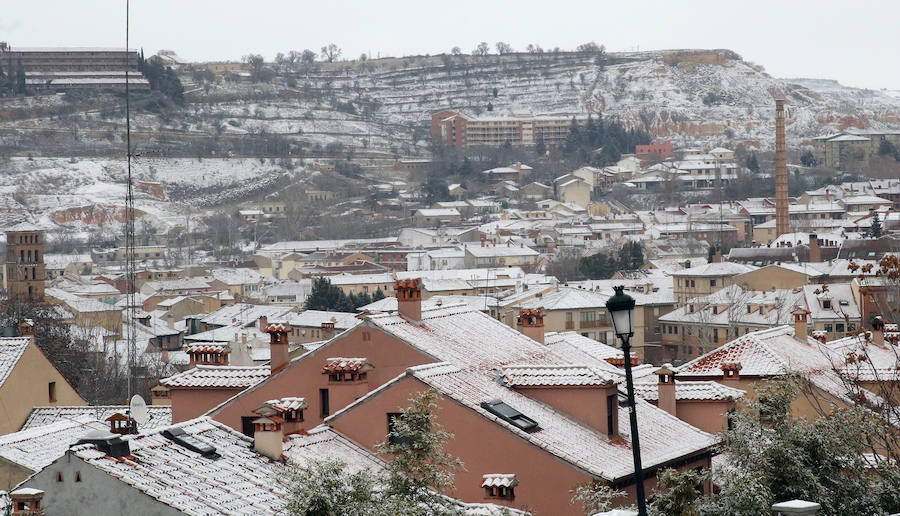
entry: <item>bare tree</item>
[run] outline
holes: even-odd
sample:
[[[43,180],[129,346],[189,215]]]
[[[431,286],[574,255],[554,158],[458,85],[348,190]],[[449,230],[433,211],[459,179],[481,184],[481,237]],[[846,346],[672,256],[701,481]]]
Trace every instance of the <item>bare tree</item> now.
[[[455,56],[458,56],[462,54],[462,52],[459,46],[454,46],[451,50],[451,54]]]
[[[487,42],[480,42],[473,51],[472,54],[476,56],[485,56],[489,54],[490,48]]]
[[[336,44],[331,43],[321,48],[321,56],[325,59],[330,63],[331,63],[340,58],[342,51]]]
[[[496,47],[498,54],[503,55],[508,54],[513,52],[513,49],[510,44],[501,41],[496,43],[495,47]]]

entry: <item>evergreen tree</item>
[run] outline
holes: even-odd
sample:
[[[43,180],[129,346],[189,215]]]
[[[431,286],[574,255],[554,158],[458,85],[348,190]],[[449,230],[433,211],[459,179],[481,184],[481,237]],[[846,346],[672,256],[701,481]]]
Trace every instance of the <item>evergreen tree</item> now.
[[[25,94],[26,90],[26,76],[23,65],[21,59],[19,59],[17,68],[16,73],[16,94]]]
[[[755,153],[750,153],[746,158],[745,167],[755,173],[759,173],[759,164]]]
[[[545,156],[547,151],[543,137],[540,133],[537,140],[535,147],[535,152],[536,156],[540,157]]]
[[[883,228],[880,219],[879,215],[876,211],[873,216],[872,224],[868,232],[868,236],[875,238],[881,237],[883,234]]]
[[[445,443],[454,437],[440,426],[436,417],[440,395],[435,389],[429,389],[411,398],[411,405],[401,414],[393,419],[387,440],[377,445],[379,452],[392,457],[387,467],[388,477],[385,494],[399,513],[432,514],[446,514],[454,512],[451,501],[434,494],[453,488],[454,471],[463,469],[463,463],[444,450]]]
[[[378,301],[383,299],[386,297],[383,291],[378,287],[372,297],[372,302]]]
[[[601,252],[590,256],[582,258],[579,262],[578,269],[583,275],[589,279],[608,279],[617,271],[617,260],[611,258],[606,254]]]

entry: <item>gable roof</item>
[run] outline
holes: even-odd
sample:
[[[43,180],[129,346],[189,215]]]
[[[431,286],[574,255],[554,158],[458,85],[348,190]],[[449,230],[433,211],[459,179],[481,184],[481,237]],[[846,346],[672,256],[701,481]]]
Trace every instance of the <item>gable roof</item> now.
[[[634,474],[633,459],[630,443],[629,417],[623,415],[619,419],[618,435],[612,437],[602,434],[543,403],[500,385],[492,379],[490,371],[464,370],[449,363],[436,363],[409,368],[406,374],[392,380],[391,384],[406,376],[412,376],[439,391],[443,396],[454,400],[519,437],[574,466],[602,479],[613,481]],[[691,455],[705,452],[717,442],[716,438],[639,399],[636,404],[644,468],[650,468]],[[539,424],[538,430],[528,433],[492,414],[481,406],[481,402],[499,399]],[[329,422],[368,398],[367,396],[358,400],[345,409],[330,417]],[[624,407],[619,407],[620,412],[628,412]],[[370,396],[382,391],[381,387]]]
[[[40,470],[65,454],[67,449],[86,433],[97,430],[108,430],[108,423],[102,422],[89,415],[78,415],[71,418],[62,419],[48,424],[25,429],[5,435],[0,436],[0,457],[25,467],[35,472]]]
[[[254,385],[266,379],[270,374],[270,366],[266,364],[261,366],[222,366],[200,365],[188,370],[160,380],[159,384],[172,388],[186,387],[191,388],[243,389]]]
[[[0,386],[2,386],[23,354],[32,339],[25,337],[0,337]]]
[[[101,422],[116,413],[124,414],[128,409],[128,405],[100,405],[96,406],[38,406],[34,407],[20,430],[25,430],[72,419],[88,417]],[[172,425],[172,413],[171,406],[163,405],[148,405],[147,407],[150,418],[146,424],[141,426],[141,431],[147,431],[158,427]]]
[[[722,365],[728,363],[741,363],[740,375],[761,377],[782,375],[790,371],[800,371],[809,372],[829,370],[833,367],[828,350],[813,339],[809,338],[802,342],[794,338],[794,328],[786,325],[749,333],[740,337],[688,362],[677,369],[677,378],[723,376]]]

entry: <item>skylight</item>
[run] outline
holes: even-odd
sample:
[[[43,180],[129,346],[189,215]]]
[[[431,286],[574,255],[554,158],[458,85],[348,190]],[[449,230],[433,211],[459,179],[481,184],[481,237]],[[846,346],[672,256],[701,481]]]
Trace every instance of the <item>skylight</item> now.
[[[489,412],[509,423],[526,432],[531,433],[541,430],[538,423],[500,400],[481,402],[480,406]]]

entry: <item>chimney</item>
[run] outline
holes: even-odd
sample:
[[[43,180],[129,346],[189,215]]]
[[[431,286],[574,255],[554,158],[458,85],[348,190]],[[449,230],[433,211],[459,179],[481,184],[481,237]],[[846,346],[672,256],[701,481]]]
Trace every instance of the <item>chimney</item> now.
[[[743,368],[739,362],[729,362],[722,364],[721,368],[723,372],[723,384],[727,385],[731,383],[739,382],[740,378],[740,370]]]
[[[808,317],[811,313],[810,311],[800,307],[797,307],[792,313],[794,317],[795,338],[805,343],[807,342],[808,332]]]
[[[821,250],[819,242],[816,234],[809,234],[809,263],[816,263],[821,262]]]
[[[723,261],[723,257],[721,252],[721,248],[717,247],[712,257],[712,262],[715,263],[720,263]]]
[[[825,344],[827,341],[827,332],[820,330],[816,330],[811,333],[812,337],[816,340],[820,342],[821,344]]]
[[[785,137],[784,99],[776,99],[776,112],[775,116],[776,132],[776,140],[775,169],[776,181],[775,185],[776,207],[776,237],[790,232],[788,200],[788,178]]]
[[[820,504],[797,499],[783,502],[772,505],[772,514],[775,516],[815,516],[821,507]]]
[[[545,344],[544,337],[543,306],[536,309],[527,309],[521,310],[516,322],[519,331],[528,337],[542,344]]]
[[[671,368],[671,364],[667,363],[654,372],[658,377],[658,399],[657,406],[672,415],[677,417],[676,410],[676,388],[675,384],[674,373]]]
[[[876,346],[880,348],[885,348],[884,323],[882,317],[879,315],[874,318],[872,322],[872,343]]]
[[[267,317],[268,316],[261,316],[259,319],[259,329],[264,332],[267,331],[268,324]]]
[[[421,322],[421,306],[422,302],[421,295],[421,277],[414,279],[402,280],[395,283],[394,288],[398,303],[398,312],[400,316],[415,324]]]
[[[283,452],[283,444],[284,436],[282,426],[283,420],[278,416],[274,416],[268,417],[261,417],[253,421],[254,427],[254,448],[257,452],[274,460],[281,460]]]
[[[31,319],[23,319],[25,320],[18,325],[20,335],[23,337],[34,337],[34,321]]]
[[[287,332],[283,324],[271,324],[264,331],[270,334],[270,374],[275,374],[286,366],[289,362],[289,356]]]
[[[12,507],[11,516],[43,516],[44,512],[41,506],[42,499],[44,495],[44,491],[32,488],[19,488],[9,493],[9,497]]]

